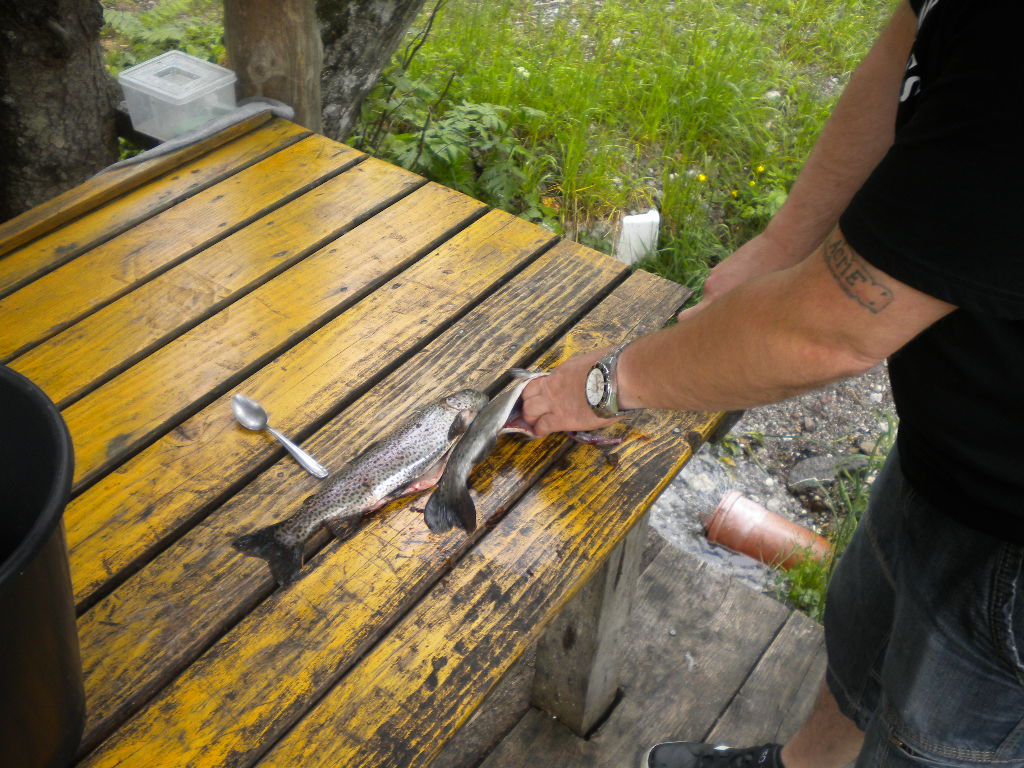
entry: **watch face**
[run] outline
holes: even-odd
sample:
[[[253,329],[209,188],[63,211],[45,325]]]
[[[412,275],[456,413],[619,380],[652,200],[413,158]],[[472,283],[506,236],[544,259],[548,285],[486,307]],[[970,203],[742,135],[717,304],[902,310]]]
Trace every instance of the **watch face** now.
[[[589,404],[594,407],[599,405],[604,395],[605,387],[604,373],[597,367],[591,369],[586,380],[586,394]]]

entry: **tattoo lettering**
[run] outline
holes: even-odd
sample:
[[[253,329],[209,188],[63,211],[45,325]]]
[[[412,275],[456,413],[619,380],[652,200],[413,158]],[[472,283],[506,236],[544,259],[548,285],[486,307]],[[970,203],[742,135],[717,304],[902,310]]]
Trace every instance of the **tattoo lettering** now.
[[[893,300],[893,295],[890,289],[876,280],[868,266],[860,256],[854,252],[840,235],[833,235],[824,244],[824,256],[826,264],[836,281],[846,294],[873,313],[882,312]]]

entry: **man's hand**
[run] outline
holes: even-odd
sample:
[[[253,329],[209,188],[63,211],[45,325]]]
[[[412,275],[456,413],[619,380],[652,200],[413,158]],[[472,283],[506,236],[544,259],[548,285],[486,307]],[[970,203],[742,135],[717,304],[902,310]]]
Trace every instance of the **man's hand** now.
[[[593,430],[616,423],[616,419],[603,419],[596,416],[585,398],[585,380],[594,363],[608,353],[610,349],[598,349],[579,355],[552,369],[550,375],[530,381],[522,394],[522,407],[523,417],[531,426],[536,435],[543,436],[557,431]]]

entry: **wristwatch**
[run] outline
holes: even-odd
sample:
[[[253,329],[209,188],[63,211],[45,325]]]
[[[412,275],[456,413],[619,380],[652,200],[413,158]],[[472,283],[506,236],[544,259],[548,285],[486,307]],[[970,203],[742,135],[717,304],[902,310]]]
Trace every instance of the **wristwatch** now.
[[[589,404],[597,416],[604,418],[612,418],[631,413],[633,409],[620,411],[618,403],[618,390],[616,372],[619,357],[628,342],[618,346],[607,355],[593,365],[586,378],[586,397]]]

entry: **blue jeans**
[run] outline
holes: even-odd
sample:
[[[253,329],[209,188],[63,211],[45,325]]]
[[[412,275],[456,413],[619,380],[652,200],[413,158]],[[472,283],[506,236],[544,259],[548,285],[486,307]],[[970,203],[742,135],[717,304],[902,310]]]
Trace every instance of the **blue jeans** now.
[[[829,687],[843,712],[865,731],[865,742],[856,766],[1024,766],[1024,549],[963,526],[931,507],[905,482],[895,450],[875,483],[870,506],[838,566],[829,588],[825,619]]]

